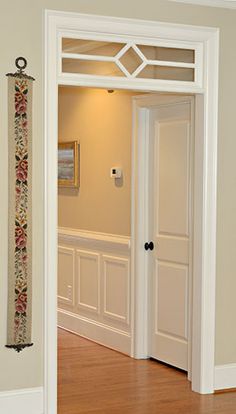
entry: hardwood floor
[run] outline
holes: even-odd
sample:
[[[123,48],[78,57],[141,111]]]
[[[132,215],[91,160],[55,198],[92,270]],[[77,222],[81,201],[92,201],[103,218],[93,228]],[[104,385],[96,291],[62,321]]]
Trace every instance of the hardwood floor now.
[[[93,414],[174,414],[236,414],[236,392],[231,392],[202,396],[191,392],[190,385],[184,373],[151,360],[142,360],[138,361],[67,332],[59,329],[58,406],[58,414]]]

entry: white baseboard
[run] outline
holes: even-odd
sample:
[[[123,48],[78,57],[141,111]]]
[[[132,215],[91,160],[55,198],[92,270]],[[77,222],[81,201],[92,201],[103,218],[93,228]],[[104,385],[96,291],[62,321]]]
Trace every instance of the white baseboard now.
[[[0,392],[0,413],[3,414],[43,414],[43,387],[38,387],[36,388],[22,389],[10,391]]]
[[[93,320],[91,320],[61,309],[58,309],[58,326],[100,344],[128,355],[131,355],[131,338],[130,334],[126,332],[109,326]]]
[[[229,364],[225,365],[220,365],[215,367],[215,380],[214,389],[217,390],[221,390],[225,389],[236,388],[236,364]]]

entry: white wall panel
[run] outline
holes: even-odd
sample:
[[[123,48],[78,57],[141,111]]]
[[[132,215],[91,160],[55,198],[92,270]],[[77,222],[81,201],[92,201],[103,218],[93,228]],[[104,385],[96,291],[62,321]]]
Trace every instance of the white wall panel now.
[[[103,259],[104,290],[104,315],[114,319],[122,321],[128,324],[129,320],[129,260],[113,256],[105,256],[104,254]]]
[[[77,273],[78,283],[77,287],[78,297],[78,306],[82,308],[97,312],[99,311],[99,307],[100,275],[100,258],[98,253],[94,253],[87,251],[76,250],[77,264]]]
[[[59,246],[58,251],[58,297],[59,303],[63,303],[67,305],[73,306],[74,302],[74,292],[75,270],[75,253],[73,248],[63,246]]]

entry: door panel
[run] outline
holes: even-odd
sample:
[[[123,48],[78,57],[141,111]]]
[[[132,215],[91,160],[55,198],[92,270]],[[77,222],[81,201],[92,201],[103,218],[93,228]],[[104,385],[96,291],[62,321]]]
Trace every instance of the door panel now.
[[[150,201],[152,205],[150,223],[150,235],[154,243],[155,249],[148,253],[151,257],[151,310],[150,355],[157,359],[188,371],[188,349],[189,337],[188,333],[189,315],[189,290],[191,274],[191,228],[192,206],[191,196],[192,192],[191,185],[192,158],[191,115],[190,102],[172,104],[152,110],[150,118],[150,164],[151,190]]]
[[[188,169],[189,149],[189,123],[185,121],[175,121],[173,122],[158,122],[156,126],[158,144],[157,153],[159,168],[159,179],[157,184],[159,188],[159,201],[158,218],[159,224],[157,229],[159,235],[160,233],[187,235],[188,233],[188,181],[189,173]]]
[[[156,284],[156,291],[158,307],[156,314],[156,332],[177,336],[183,339],[187,339],[187,328],[186,324],[187,316],[187,291],[188,271],[186,267],[173,264],[163,263],[159,261],[157,264]]]

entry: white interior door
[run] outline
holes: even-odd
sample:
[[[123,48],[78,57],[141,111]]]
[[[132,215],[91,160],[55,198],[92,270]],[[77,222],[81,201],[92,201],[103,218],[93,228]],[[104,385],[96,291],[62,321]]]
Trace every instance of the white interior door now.
[[[151,357],[187,371],[189,367],[189,342],[191,325],[190,320],[191,289],[192,269],[191,262],[192,230],[191,226],[192,218],[192,170],[193,150],[191,120],[191,102],[178,102],[154,108],[150,110],[150,199],[150,218],[149,229],[150,239],[154,244],[154,249],[146,251],[150,258],[150,346],[149,353]]]

